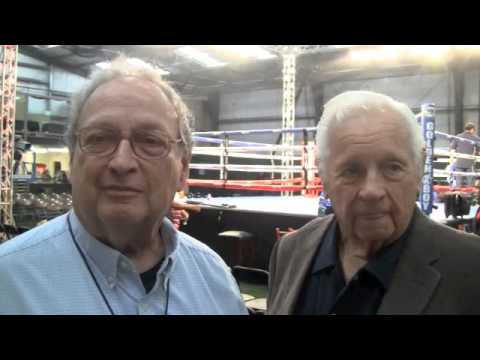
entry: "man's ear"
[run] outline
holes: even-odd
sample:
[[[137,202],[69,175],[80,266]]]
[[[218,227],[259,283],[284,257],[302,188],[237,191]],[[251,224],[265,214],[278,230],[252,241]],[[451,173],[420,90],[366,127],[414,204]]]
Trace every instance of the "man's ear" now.
[[[189,161],[186,157],[182,157],[180,164],[181,168],[180,169],[180,175],[178,185],[176,190],[179,191],[184,190],[186,187],[189,174]]]

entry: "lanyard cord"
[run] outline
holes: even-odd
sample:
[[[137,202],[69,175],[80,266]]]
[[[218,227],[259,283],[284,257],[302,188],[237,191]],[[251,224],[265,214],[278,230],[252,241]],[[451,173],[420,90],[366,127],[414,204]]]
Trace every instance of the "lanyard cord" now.
[[[83,252],[77,242],[73,232],[72,229],[69,217],[67,215],[67,220],[70,233],[70,234],[75,245],[77,249],[81,256],[81,257],[93,280],[108,309],[110,313],[110,315],[115,315],[104,293],[99,285],[97,280],[92,270],[89,265],[87,260]]]
[[[166,305],[164,315],[168,315],[169,300],[170,294],[170,279],[167,280],[166,298]]]
[[[67,217],[67,221],[69,229],[70,234],[75,245],[77,249],[80,254],[83,261],[90,274],[90,275],[93,280],[109,311],[111,315],[115,315],[112,309],[110,304],[107,299],[98,282],[83,252],[77,242],[72,229],[70,220],[68,215]],[[170,292],[170,279],[167,280],[166,299],[166,303],[164,315],[168,315],[169,302]]]

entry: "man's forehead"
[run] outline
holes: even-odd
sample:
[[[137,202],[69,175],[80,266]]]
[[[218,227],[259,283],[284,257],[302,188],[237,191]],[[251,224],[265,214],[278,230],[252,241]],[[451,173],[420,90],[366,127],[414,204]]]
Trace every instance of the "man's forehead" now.
[[[127,96],[135,96],[136,94],[153,98],[157,98],[163,100],[162,102],[171,105],[163,89],[157,84],[149,80],[131,76],[127,77],[123,77],[115,78],[99,85],[90,95],[87,101],[93,98],[102,97]]]
[[[361,116],[356,118],[345,119],[345,122],[332,128],[329,135],[329,148],[335,152],[336,157],[343,158],[347,155],[352,156],[352,151],[356,152],[359,156],[364,156],[363,151],[372,152],[372,146],[377,147],[378,151],[387,156],[387,153],[393,152],[402,157],[411,149],[407,143],[409,140],[409,134],[407,125],[401,119],[393,117],[385,117],[377,118],[365,116]],[[379,154],[371,154],[372,157]]]
[[[365,135],[374,134],[378,132],[386,132],[391,131],[397,135],[392,137],[397,139],[399,133],[408,133],[408,128],[407,123],[400,116],[400,115],[393,112],[370,112],[351,116],[350,116],[339,123],[334,124],[330,129],[330,137],[335,136],[341,136],[342,134],[349,133],[352,135]]]
[[[134,77],[123,77],[110,80],[96,88],[88,98],[81,110],[81,118],[89,117],[93,114],[100,112],[105,112],[119,107],[136,109],[134,108],[139,108],[160,114],[164,117],[173,118],[177,117],[175,109],[173,105],[159,86],[148,80]]]

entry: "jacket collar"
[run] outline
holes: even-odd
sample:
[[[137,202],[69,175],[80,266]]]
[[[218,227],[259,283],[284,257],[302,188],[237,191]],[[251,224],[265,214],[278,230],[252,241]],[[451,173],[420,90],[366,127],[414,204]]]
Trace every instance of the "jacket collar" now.
[[[414,214],[415,220],[411,234],[406,240],[405,247],[401,255],[388,292],[386,293],[378,312],[380,314],[421,314],[428,304],[441,278],[440,273],[431,265],[440,259],[440,252],[432,240],[434,223],[416,207]]]

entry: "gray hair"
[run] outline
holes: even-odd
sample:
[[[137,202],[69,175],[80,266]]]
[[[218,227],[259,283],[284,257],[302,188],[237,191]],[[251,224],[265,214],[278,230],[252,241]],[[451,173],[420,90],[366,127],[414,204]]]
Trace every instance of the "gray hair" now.
[[[339,125],[347,119],[363,114],[375,112],[383,112],[389,110],[399,115],[403,121],[409,134],[410,145],[412,154],[418,168],[421,174],[423,163],[423,150],[425,145],[420,127],[417,122],[414,114],[406,104],[396,101],[390,97],[382,94],[368,91],[348,91],[334,97],[325,104],[323,114],[318,124],[316,137],[317,145],[317,157],[319,173],[324,175],[327,162],[330,155],[329,138],[329,130]]]
[[[174,108],[177,115],[177,119],[179,127],[180,135],[184,145],[185,154],[190,160],[192,151],[192,139],[190,125],[193,121],[193,116],[183,101],[174,89],[162,78],[161,71],[149,64],[139,59],[131,58],[121,55],[110,63],[108,67],[94,71],[86,82],[72,97],[69,120],[69,124],[65,134],[65,140],[70,152],[70,158],[72,158],[75,150],[77,139],[76,133],[79,127],[79,120],[81,111],[89,97],[95,90],[103,84],[115,79],[125,77],[135,77],[152,82],[161,89]]]

